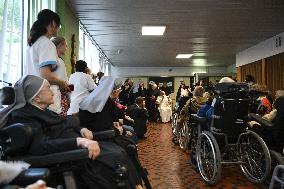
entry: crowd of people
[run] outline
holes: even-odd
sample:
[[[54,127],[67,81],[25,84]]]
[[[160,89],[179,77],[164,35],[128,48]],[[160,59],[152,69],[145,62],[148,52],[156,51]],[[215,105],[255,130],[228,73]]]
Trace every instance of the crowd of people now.
[[[214,85],[202,86],[203,82],[201,81],[196,84],[193,91],[191,92],[188,86],[187,86],[181,81],[181,85],[178,90],[177,97],[177,107],[176,111],[180,113],[180,119],[178,120],[177,129],[178,131],[182,126],[182,122],[189,120],[191,114],[196,114],[200,117],[206,117],[210,120],[212,115],[212,111],[214,106]],[[249,113],[254,113],[260,116],[264,119],[276,125],[283,123],[283,111],[284,90],[276,90],[274,98],[267,86],[255,83],[254,77],[250,75],[247,75],[244,82],[246,82],[249,87],[248,95],[251,100],[249,107]],[[255,131],[264,137],[265,141],[273,141],[273,138],[282,138],[280,137],[273,137],[272,134],[273,133],[277,135],[278,131],[272,132],[272,128],[267,128],[255,121],[251,121],[247,124]],[[218,81],[221,83],[232,83],[237,82],[230,77],[225,77]],[[209,130],[210,122],[208,124],[203,126],[205,130]],[[282,142],[278,141],[279,146],[284,146],[284,141]],[[173,141],[176,141],[174,135]]]
[[[136,123],[139,123],[140,117],[145,119],[146,115],[143,98],[134,98],[132,103],[138,106],[129,109],[126,115],[126,107],[119,103],[118,97],[121,84],[112,77],[106,76],[101,72],[97,73],[97,78],[92,77],[85,61],[81,60],[76,62],[76,72],[71,75],[68,80],[65,64],[61,56],[65,54],[67,48],[67,44],[65,38],[57,36],[61,23],[59,16],[51,10],[46,9],[39,12],[37,19],[33,24],[29,35],[26,63],[24,71],[24,76],[14,85],[15,99],[13,103],[5,107],[0,110],[0,129],[16,123],[21,123],[28,127],[32,127],[33,133],[33,139],[31,143],[27,148],[26,155],[32,155],[36,156],[49,154],[82,148],[86,148],[89,152],[89,159],[83,164],[81,163],[76,166],[80,170],[80,174],[75,174],[75,179],[84,182],[84,188],[100,188],[111,189],[118,188],[117,177],[115,172],[118,165],[125,166],[128,172],[125,179],[127,188],[142,188],[142,183],[140,171],[142,167],[137,167],[137,163],[133,162],[130,152],[126,149],[128,145],[136,145],[139,132],[144,133],[145,128],[139,130],[137,135],[135,134]],[[94,140],[94,133],[101,131],[106,131],[113,130],[117,133],[112,141],[98,141]],[[123,120],[127,120],[129,125],[123,124]],[[46,188],[41,183],[42,188]]]
[[[125,165],[130,173],[127,177],[128,188],[142,188],[141,177],[126,151],[125,140],[129,144],[136,144],[138,140],[146,138],[147,126],[147,121],[160,121],[165,124],[171,121],[173,108],[170,96],[172,92],[166,82],[158,86],[155,82],[149,82],[148,89],[141,80],[135,85],[130,79],[126,79],[123,85],[120,80],[107,76],[100,72],[94,77],[84,60],[78,60],[75,65],[76,72],[67,77],[66,67],[62,57],[67,49],[66,38],[57,36],[61,24],[59,16],[55,12],[46,9],[39,12],[37,19],[32,26],[29,36],[25,70],[25,75],[14,85],[15,95],[14,103],[0,110],[0,128],[19,123],[31,125],[34,131],[33,140],[26,153],[33,155],[42,155],[82,148],[87,148],[89,152],[89,158],[84,165],[80,164],[81,174],[75,176],[84,182],[87,188],[101,188],[112,189],[117,188],[116,179],[114,175],[114,170],[118,163]],[[213,84],[204,87],[201,81],[191,89],[182,80],[176,95],[177,104],[181,107],[181,122],[188,119],[189,113],[196,113],[202,117],[211,117]],[[258,103],[254,110],[259,115],[271,122],[276,122],[279,114],[283,112],[283,106],[284,90],[278,90],[273,102],[270,91],[263,85],[254,84],[253,77],[249,76],[245,79],[250,87],[251,95],[255,95]],[[94,141],[93,133],[115,129],[116,137],[115,141]],[[219,82],[235,82],[229,78],[223,78]],[[252,127],[259,125],[254,122],[249,122]],[[283,100],[278,104],[279,99]]]

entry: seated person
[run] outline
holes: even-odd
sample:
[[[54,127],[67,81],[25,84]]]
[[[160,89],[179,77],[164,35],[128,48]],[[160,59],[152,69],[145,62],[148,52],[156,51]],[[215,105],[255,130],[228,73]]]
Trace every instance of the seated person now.
[[[114,108],[114,114],[117,115],[120,126],[122,126],[123,131],[125,135],[131,137],[131,138],[136,145],[137,142],[137,138],[136,134],[134,130],[131,126],[125,125],[123,122],[124,118],[125,119],[129,117],[125,115],[125,111],[127,107],[122,105],[119,101],[119,97],[120,89],[116,90],[113,90],[110,95],[110,98],[115,105]],[[130,116],[129,119],[131,120]]]
[[[270,147],[274,147],[276,151],[277,151],[281,154],[283,154],[284,142],[283,137],[284,131],[283,127],[284,119],[284,96],[281,96],[277,98],[273,104],[274,109],[275,107],[276,112],[275,116],[272,121],[271,119],[272,127],[266,127],[254,121],[249,125],[252,126],[252,130],[259,134],[264,140],[268,145]]]
[[[197,116],[202,117],[206,117],[210,119],[211,115],[211,111],[213,107],[212,106],[212,101],[213,101],[212,97],[209,97],[205,105],[201,106],[202,107],[198,110],[197,115]],[[210,126],[210,121],[207,121],[209,122],[205,125],[202,125],[202,129],[205,130],[209,130]]]
[[[256,98],[257,104],[256,109],[252,111],[256,112],[255,113],[260,115],[261,116],[265,116],[263,115],[269,114],[272,109],[272,106],[268,98],[267,99],[268,90],[266,86],[262,85],[255,84],[251,87],[250,92],[250,93],[254,92],[257,96],[257,100]]]
[[[273,108],[271,112],[262,116],[262,118],[270,122],[274,121],[273,120],[276,116],[277,111],[274,107],[274,104],[272,104],[272,108]],[[275,100],[282,96],[284,96],[284,90],[277,90],[275,93]],[[254,126],[261,125],[258,122],[254,121],[251,121],[247,123],[252,127]]]
[[[167,94],[163,91],[160,92],[160,97],[159,95],[156,101],[156,104],[160,105],[158,107],[158,109],[160,114],[161,120],[164,123],[166,123],[170,121],[172,116],[172,101],[170,97],[166,95]]]
[[[193,96],[193,97],[187,101],[185,106],[182,108],[181,113],[181,119],[183,120],[187,120],[188,118],[189,113],[197,113],[198,109],[202,106],[207,102],[207,98],[203,96],[204,92],[204,88],[202,86],[198,86],[194,89]]]
[[[90,75],[85,72],[88,70],[87,64],[86,62],[82,60],[78,60],[75,65],[76,71],[75,73],[71,74],[69,79],[69,83],[74,85],[74,91],[71,92],[71,102],[70,107],[67,113],[69,115],[77,114],[79,111],[79,105],[82,100],[90,94],[90,92],[94,90],[96,86],[95,82],[94,81]]]
[[[30,165],[22,161],[4,161],[0,160],[0,187],[4,189],[17,189],[21,187],[14,185],[7,185],[16,178],[22,171],[27,170]],[[52,189],[48,187],[47,187],[45,182],[43,180],[39,180],[33,184],[28,185],[25,189]]]
[[[47,109],[48,106],[53,103],[53,94],[50,89],[50,85],[48,81],[39,77],[30,75],[21,78],[14,86],[16,98],[13,104],[5,108],[0,111],[0,128],[17,123],[22,123],[33,128],[33,139],[27,151],[27,155],[41,155],[67,151],[82,148],[87,148],[89,152],[89,159],[84,162],[85,163],[80,162],[77,167],[80,173],[74,176],[84,182],[84,188],[102,188],[109,189],[118,188],[117,183],[117,179],[114,172],[118,163],[121,164],[126,165],[131,174],[128,174],[127,181],[131,188],[140,187],[140,179],[128,159],[123,149],[113,143],[92,141],[92,132],[85,128],[81,128],[78,121],[73,116],[69,116],[67,119]]]
[[[42,180],[38,180],[38,181],[34,183],[29,185],[24,188],[14,185],[7,185],[2,187],[2,189],[54,189],[46,186],[46,182]]]
[[[112,129],[121,130],[122,128],[117,125],[119,117],[115,100],[113,100],[111,96],[117,93],[119,94],[120,89],[120,84],[114,82],[116,81],[113,77],[107,76],[103,76],[97,88],[88,96],[80,103],[80,108],[78,116],[80,120],[82,126],[83,126],[94,132],[104,131]]]
[[[134,104],[128,107],[126,111],[126,116],[130,116],[128,117],[133,119],[131,120],[126,118],[125,123],[127,125],[129,125],[133,127],[139,139],[140,138],[145,138],[145,135],[147,131],[147,117],[148,117],[146,108],[145,107],[145,101],[143,97],[137,97]]]
[[[197,116],[202,117],[206,117],[208,110],[212,108],[211,104],[212,104],[213,99],[210,97],[209,97],[205,105],[201,106],[202,107],[198,110],[197,115]]]

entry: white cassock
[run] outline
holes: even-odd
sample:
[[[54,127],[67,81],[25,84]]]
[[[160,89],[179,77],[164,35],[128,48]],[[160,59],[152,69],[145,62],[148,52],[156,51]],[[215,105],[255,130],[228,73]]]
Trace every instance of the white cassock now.
[[[169,122],[171,120],[172,114],[172,101],[169,96],[163,95],[165,96],[158,96],[157,100],[156,100],[159,105],[158,110],[159,108],[160,115],[162,122]]]

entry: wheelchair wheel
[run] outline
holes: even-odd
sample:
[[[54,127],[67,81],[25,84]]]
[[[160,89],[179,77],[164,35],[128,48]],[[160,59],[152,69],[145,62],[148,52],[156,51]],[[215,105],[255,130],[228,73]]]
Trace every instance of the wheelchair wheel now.
[[[182,124],[182,126],[179,133],[179,145],[181,149],[185,151],[186,149],[187,151],[189,140],[189,127],[187,123],[187,121],[184,121]]]
[[[240,136],[239,143],[239,150],[241,161],[244,163],[240,165],[242,171],[249,181],[253,182],[254,183],[260,183],[264,182],[267,178],[270,172],[271,168],[271,160],[268,148],[263,140],[259,135],[254,132],[250,131],[248,131],[248,133]]]
[[[190,158],[190,162],[191,166],[195,169],[194,170],[198,171],[197,160],[196,155],[196,151],[198,136],[198,130],[197,126],[193,126],[192,128],[191,126],[191,133],[189,139],[189,144]]]
[[[271,169],[270,173],[265,182],[265,183],[269,185],[271,181],[272,176],[274,169],[277,165],[284,165],[284,157],[282,156],[281,155],[281,154],[273,150],[269,150],[271,158]],[[280,184],[279,186],[275,187],[276,188],[281,188]],[[284,176],[283,174],[282,178]]]
[[[207,184],[212,185],[216,185],[219,180],[221,176],[221,155],[219,147],[215,138],[210,132],[206,131],[205,131],[200,134],[198,138],[196,151],[198,168],[201,175],[203,179]]]
[[[178,113],[175,112],[172,117],[172,122],[171,127],[172,125],[172,130],[173,132],[176,127],[177,127],[178,119]]]

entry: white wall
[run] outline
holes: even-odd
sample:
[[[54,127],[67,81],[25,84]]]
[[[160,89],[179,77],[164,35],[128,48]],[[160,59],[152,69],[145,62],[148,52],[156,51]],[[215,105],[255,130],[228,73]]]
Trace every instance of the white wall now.
[[[284,32],[281,33],[262,42],[254,46],[247,49],[236,54],[236,65],[237,67],[250,63],[278,54],[284,52]],[[282,38],[282,46],[278,47],[276,47],[276,38],[277,38],[280,37]]]
[[[236,64],[231,64],[233,65],[229,65],[227,68],[227,71],[225,72],[230,73],[236,73]]]
[[[227,71],[227,67],[115,67],[111,66],[111,72],[112,76],[120,77],[143,76],[191,76],[195,73],[226,73]],[[172,69],[172,71],[169,70]]]

